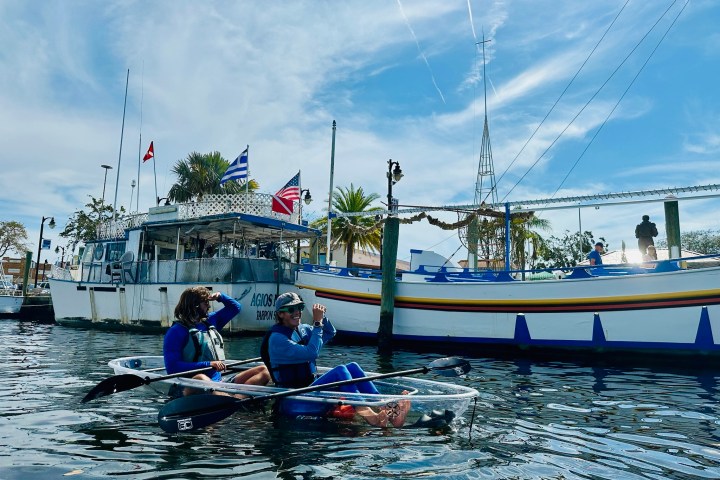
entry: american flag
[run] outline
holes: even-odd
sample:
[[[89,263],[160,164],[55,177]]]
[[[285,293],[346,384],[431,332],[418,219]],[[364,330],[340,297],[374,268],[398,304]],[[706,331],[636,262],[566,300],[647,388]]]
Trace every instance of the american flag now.
[[[288,181],[285,186],[276,193],[275,196],[281,198],[292,201],[300,201],[300,171],[295,176]]]

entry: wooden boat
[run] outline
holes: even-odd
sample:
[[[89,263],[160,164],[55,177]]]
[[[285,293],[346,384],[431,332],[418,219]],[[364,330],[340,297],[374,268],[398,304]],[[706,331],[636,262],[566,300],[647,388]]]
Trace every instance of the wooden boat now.
[[[272,386],[261,386],[197,380],[183,377],[166,378],[162,356],[138,356],[118,358],[108,362],[116,375],[136,375],[146,383],[157,381],[164,384],[169,390],[172,386],[189,387],[206,394],[220,392],[231,395],[271,399],[285,397],[314,404],[326,405],[330,411],[336,406],[370,407],[375,409],[384,408],[409,400],[410,408],[405,425],[432,426],[435,421],[449,422],[465,413],[471,402],[480,393],[472,388],[455,384],[408,376],[399,376],[395,373],[385,374],[368,373],[369,377],[378,375],[385,378],[373,381],[380,392],[379,396],[328,390],[301,392],[312,388],[291,390]],[[457,359],[439,359],[432,363],[430,368],[422,368],[407,372],[421,373],[436,370],[455,369],[450,374],[454,376],[466,373],[470,368],[467,362]],[[214,395],[192,395],[184,398],[206,407],[216,401],[224,407],[223,403],[232,403],[235,399],[213,399]],[[296,420],[317,420],[316,415],[299,415]],[[349,418],[338,415],[336,419],[353,421],[352,413]],[[187,415],[182,414],[180,423],[184,422]],[[259,363],[246,363],[247,368]],[[328,368],[319,368],[319,373],[323,373]],[[226,360],[227,364],[236,363],[232,360]],[[446,361],[447,365],[435,363]],[[440,366],[432,367],[433,363]]]
[[[225,293],[242,303],[242,310],[224,330],[225,334],[243,330],[263,332],[273,324],[274,302],[276,295],[293,290],[294,272],[298,267],[293,261],[298,240],[317,238],[319,231],[298,224],[298,211],[289,216],[271,211],[272,195],[255,193],[232,195],[206,195],[202,202],[153,207],[146,213],[105,221],[97,231],[97,240],[86,244],[77,270],[54,268],[50,284],[56,322],[63,325],[125,330],[161,331],[169,327],[173,319],[173,311],[182,291],[191,286],[202,286]]]
[[[646,268],[636,265],[586,266],[575,268],[565,278],[530,281],[515,280],[514,272],[474,272],[419,265],[414,271],[402,274],[396,283],[393,336],[398,341],[436,345],[440,343],[503,348],[581,350],[592,352],[670,353],[720,356],[720,267],[688,268],[688,259],[672,259],[649,264]],[[340,336],[374,339],[378,330],[380,314],[381,282],[376,272],[319,266],[307,265],[298,273],[296,284],[306,302],[325,303]]]

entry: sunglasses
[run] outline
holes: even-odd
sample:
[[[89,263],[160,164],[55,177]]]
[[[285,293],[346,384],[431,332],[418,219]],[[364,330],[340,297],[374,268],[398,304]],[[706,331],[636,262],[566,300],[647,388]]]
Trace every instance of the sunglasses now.
[[[280,312],[286,312],[292,314],[296,312],[301,312],[305,309],[305,305],[304,303],[300,303],[300,304],[283,307],[278,310]]]

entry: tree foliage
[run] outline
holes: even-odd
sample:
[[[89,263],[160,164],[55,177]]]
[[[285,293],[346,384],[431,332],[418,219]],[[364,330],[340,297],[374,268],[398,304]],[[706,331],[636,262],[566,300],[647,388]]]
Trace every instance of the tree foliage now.
[[[75,211],[68,221],[63,231],[58,235],[64,238],[68,239],[69,243],[87,242],[97,239],[97,228],[102,222],[110,219],[113,215],[113,206],[104,203],[101,199],[90,196],[90,202],[85,205],[86,209]],[[121,208],[118,214],[125,213],[124,207]]]
[[[8,251],[12,251],[20,255],[21,255],[30,248],[27,243],[28,239],[28,234],[23,224],[15,221],[0,221],[0,258],[4,257]]]
[[[168,193],[168,200],[175,202],[202,201],[203,195],[214,194],[233,194],[245,192],[245,183],[239,183],[235,181],[229,181],[221,186],[220,181],[230,164],[219,152],[215,151],[207,154],[201,154],[197,152],[190,153],[186,159],[178,161],[171,170],[178,178],[177,182],[172,185]],[[254,180],[249,180],[248,191],[256,191],[260,185]]]
[[[698,230],[681,233],[681,244],[684,249],[703,254],[709,254],[720,253],[720,231],[708,229],[706,230]],[[657,246],[661,248],[667,248],[667,242],[665,238],[657,242]]]
[[[343,245],[346,250],[347,267],[351,267],[353,255],[355,248],[381,250],[380,229],[373,229],[366,233],[360,233],[356,227],[367,229],[376,223],[373,216],[338,217],[331,222],[331,230],[333,242],[332,248],[338,245]],[[371,203],[379,198],[377,193],[366,194],[361,186],[356,189],[352,183],[349,188],[338,187],[333,193],[333,211],[344,213],[382,211],[381,207],[370,207]],[[327,231],[327,218],[323,217],[311,223],[312,227]]]
[[[538,259],[537,268],[542,269],[546,268],[551,269],[565,269],[576,266],[587,258],[587,254],[593,249],[596,242],[591,231],[584,231],[581,236],[579,232],[570,233],[567,229],[562,237],[551,236],[540,247],[538,254]],[[602,236],[598,239],[603,242],[607,249],[608,245]]]

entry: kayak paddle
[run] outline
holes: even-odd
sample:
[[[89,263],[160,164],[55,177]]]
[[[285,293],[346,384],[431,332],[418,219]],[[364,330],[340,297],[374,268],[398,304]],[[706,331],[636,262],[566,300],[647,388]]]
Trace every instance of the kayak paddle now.
[[[82,401],[84,403],[97,398],[133,389],[143,385],[158,381],[202,373],[213,369],[209,367],[171,374],[155,378],[143,377],[133,374],[127,374],[117,375],[104,379],[86,394]],[[260,357],[227,363],[226,367],[261,361]],[[157,369],[151,369],[150,371]]]
[[[428,372],[432,371],[444,376],[457,376],[465,374],[472,368],[466,360],[456,357],[449,357],[436,360],[424,367],[395,372],[345,380],[283,391],[261,396],[241,399],[225,395],[199,394],[186,396],[170,401],[159,411],[158,420],[161,428],[166,432],[171,433],[184,432],[206,427],[228,417],[250,403],[298,395],[305,393],[323,390],[330,390],[336,387],[357,383]]]

